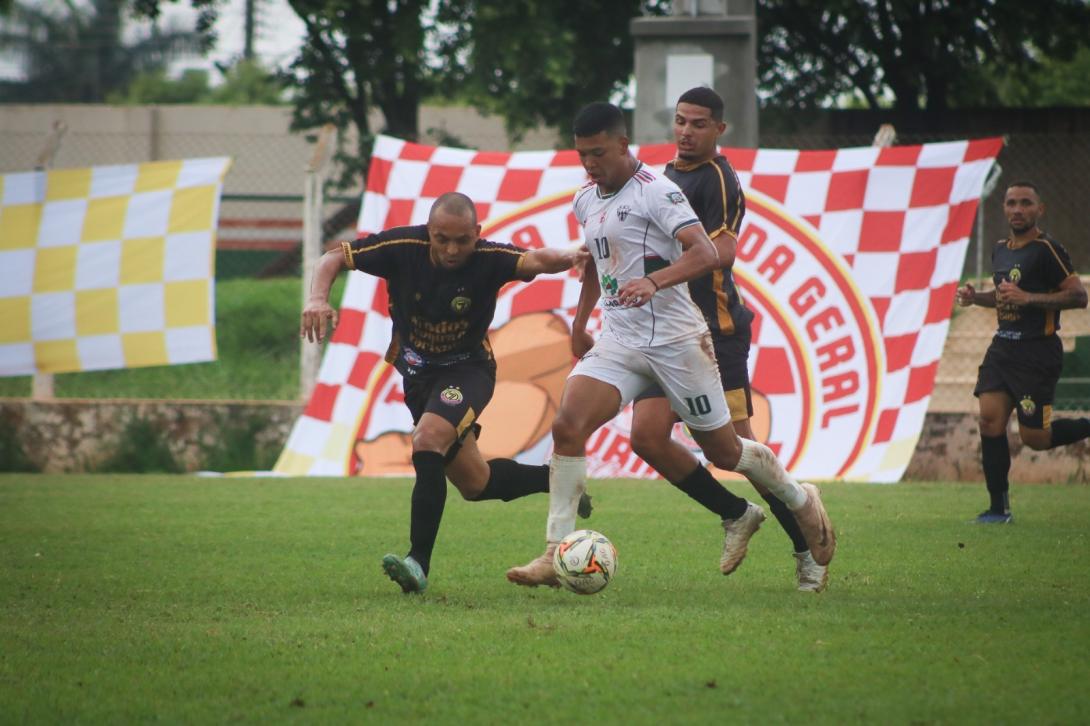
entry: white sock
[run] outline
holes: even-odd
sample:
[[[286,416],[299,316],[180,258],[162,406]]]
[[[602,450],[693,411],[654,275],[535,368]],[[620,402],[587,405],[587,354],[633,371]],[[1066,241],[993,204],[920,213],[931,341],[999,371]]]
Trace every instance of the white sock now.
[[[807,494],[793,477],[789,474],[775,455],[768,447],[756,441],[740,438],[742,445],[742,453],[735,470],[744,475],[752,482],[762,485],[792,510],[800,509],[807,502]]]
[[[554,454],[550,463],[549,488],[549,512],[547,524],[546,538],[548,543],[556,543],[574,530],[579,499],[585,490],[586,466],[586,457],[571,457]]]

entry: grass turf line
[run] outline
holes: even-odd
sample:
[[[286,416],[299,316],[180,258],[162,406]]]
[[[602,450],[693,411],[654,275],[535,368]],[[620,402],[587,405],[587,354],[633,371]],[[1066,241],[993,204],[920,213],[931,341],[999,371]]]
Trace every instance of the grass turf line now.
[[[1085,650],[1090,640],[1085,569],[1090,489],[1084,486],[1020,486],[1014,492],[1016,524],[989,528],[967,524],[987,500],[982,485],[824,486],[841,538],[828,592],[818,596],[795,592],[789,542],[771,517],[755,537],[743,567],[726,579],[716,571],[722,532],[712,517],[662,482],[591,482],[597,510],[586,524],[611,536],[621,555],[617,579],[601,594],[589,597],[510,585],[502,572],[539,554],[547,502],[544,494],[510,503],[463,503],[451,489],[427,595],[406,597],[379,571],[380,556],[407,548],[409,488],[404,480],[207,480],[178,476],[2,476],[0,480],[0,700],[6,721],[39,723],[165,721],[454,722],[771,722],[1077,722],[1090,707]]]

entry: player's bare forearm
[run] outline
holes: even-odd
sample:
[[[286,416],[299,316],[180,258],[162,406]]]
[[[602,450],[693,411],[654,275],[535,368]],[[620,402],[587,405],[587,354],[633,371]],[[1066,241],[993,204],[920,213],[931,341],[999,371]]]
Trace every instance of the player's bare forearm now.
[[[657,289],[661,289],[688,282],[718,269],[732,267],[734,260],[734,250],[733,237],[728,234],[719,234],[714,240],[710,239],[700,225],[692,225],[680,231],[677,238],[683,249],[681,256],[672,264],[648,276]]]
[[[327,252],[319,260],[314,270],[307,301],[302,310],[301,319],[300,336],[312,342],[320,341],[337,326],[337,312],[327,303],[332,284],[341,270],[346,266],[342,251],[340,249]]]
[[[586,253],[583,247],[571,249],[549,248],[539,248],[526,253],[522,259],[518,269],[519,275],[527,278],[542,274],[548,274],[564,272],[582,260]]]
[[[1047,310],[1061,310],[1087,308],[1087,294],[1085,289],[1079,289],[1061,290],[1054,293],[1032,293],[1028,295],[1026,305]]]
[[[573,323],[573,331],[577,332],[585,330],[590,317],[596,305],[601,293],[596,267],[592,257],[585,262],[583,281]]]

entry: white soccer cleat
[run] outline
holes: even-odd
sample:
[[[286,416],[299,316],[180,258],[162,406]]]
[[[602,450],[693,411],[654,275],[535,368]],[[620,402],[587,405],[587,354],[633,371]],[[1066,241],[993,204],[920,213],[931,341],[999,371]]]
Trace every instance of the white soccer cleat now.
[[[834,529],[822,502],[818,488],[814,485],[809,483],[799,484],[807,494],[807,501],[801,508],[792,512],[809,547],[815,562],[823,566],[827,566],[833,557],[836,547],[836,538]]]
[[[741,563],[745,557],[748,549],[748,543],[753,534],[757,531],[766,517],[762,507],[752,503],[748,503],[747,509],[740,518],[734,519],[725,519],[721,521],[725,534],[722,555],[720,562],[720,571],[725,575],[731,574]]]
[[[532,587],[543,585],[556,588],[561,586],[553,564],[554,554],[558,543],[548,543],[544,553],[524,566],[510,568],[505,575],[509,581],[516,584]]]
[[[794,553],[796,564],[797,587],[798,591],[820,593],[826,588],[828,579],[828,567],[817,564],[809,550],[801,553]]]

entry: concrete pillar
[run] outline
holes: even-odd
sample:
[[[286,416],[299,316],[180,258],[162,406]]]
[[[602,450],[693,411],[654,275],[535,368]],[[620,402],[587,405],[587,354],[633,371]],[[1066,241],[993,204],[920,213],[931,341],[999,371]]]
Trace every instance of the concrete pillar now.
[[[726,146],[757,147],[758,137],[755,0],[674,0],[673,15],[662,17],[643,17],[632,19],[630,27],[635,43],[636,106],[634,117],[633,141],[637,143],[657,143],[672,141],[672,117],[678,95],[691,87],[705,85],[712,87],[724,98],[728,128],[720,142]]]

